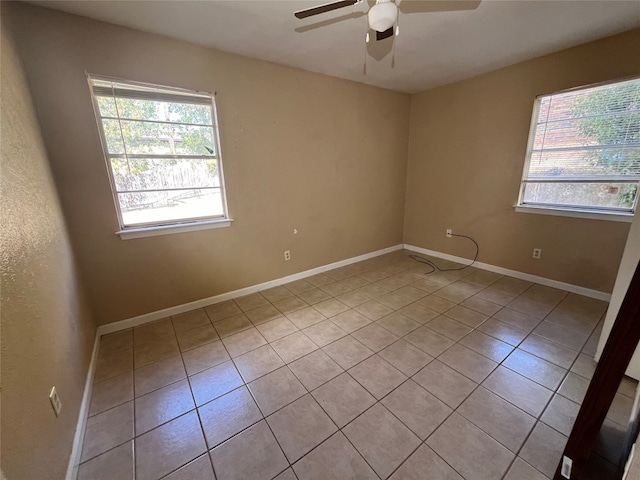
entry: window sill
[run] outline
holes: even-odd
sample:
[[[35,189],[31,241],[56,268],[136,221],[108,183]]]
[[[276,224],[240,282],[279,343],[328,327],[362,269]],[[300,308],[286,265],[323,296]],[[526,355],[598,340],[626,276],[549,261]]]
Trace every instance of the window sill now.
[[[180,233],[217,228],[222,228],[231,226],[233,219],[219,219],[215,220],[211,220],[177,224],[145,227],[128,228],[115,232],[123,240]]]
[[[525,205],[515,205],[514,207],[516,212],[537,214],[568,217],[589,219],[606,221],[625,222],[630,223],[633,221],[634,215],[630,213],[605,213],[598,211],[591,211],[566,208],[560,208],[544,207]]]

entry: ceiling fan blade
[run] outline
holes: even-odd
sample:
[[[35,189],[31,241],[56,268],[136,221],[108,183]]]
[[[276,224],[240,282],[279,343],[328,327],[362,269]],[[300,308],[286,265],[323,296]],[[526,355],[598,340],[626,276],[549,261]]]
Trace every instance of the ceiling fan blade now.
[[[294,13],[295,17],[300,19],[315,15],[324,13],[341,8],[347,7],[356,4],[358,0],[341,0],[335,2],[329,3],[308,9],[298,11]]]
[[[382,32],[377,32],[376,30],[376,41],[384,40],[385,39],[393,36],[394,34],[394,26],[393,26],[388,29]]]
[[[481,0],[402,0],[398,6],[401,13],[405,14],[418,13],[456,11],[473,10],[479,7]]]
[[[295,32],[301,33],[329,25],[341,22],[347,20],[352,19],[359,18],[366,15],[366,12],[353,12],[348,14],[329,19],[295,28]]]

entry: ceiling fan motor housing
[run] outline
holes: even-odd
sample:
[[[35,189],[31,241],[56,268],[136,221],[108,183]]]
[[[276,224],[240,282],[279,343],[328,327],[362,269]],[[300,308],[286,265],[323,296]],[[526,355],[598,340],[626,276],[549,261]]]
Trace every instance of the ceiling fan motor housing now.
[[[398,13],[398,9],[395,3],[389,0],[378,0],[376,4],[370,8],[368,15],[369,27],[378,32],[384,32],[393,26],[397,19]]]

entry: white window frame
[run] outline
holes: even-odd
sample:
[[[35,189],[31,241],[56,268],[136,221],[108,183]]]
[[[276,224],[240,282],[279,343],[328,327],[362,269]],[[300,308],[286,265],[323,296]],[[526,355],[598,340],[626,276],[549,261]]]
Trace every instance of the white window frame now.
[[[630,77],[563,90],[548,94],[538,95],[535,100],[531,117],[529,134],[525,159],[517,204],[514,207],[516,212],[582,218],[623,222],[632,222],[637,208],[640,196],[640,178],[606,176],[597,180],[601,181],[605,180],[614,183],[638,183],[638,192],[631,209],[601,208],[593,208],[563,204],[537,204],[524,202],[525,186],[530,181],[528,177],[529,170],[537,127],[538,116],[542,99],[569,92],[583,90],[640,79],[640,77]],[[597,181],[593,178],[583,179],[578,177],[567,179],[550,179],[541,181],[548,183],[574,183],[581,180],[586,181]],[[535,183],[540,183],[540,179],[530,180]]]
[[[215,94],[174,87],[170,87],[86,73],[105,161],[120,229],[115,233],[123,239],[129,239],[177,233],[230,226],[233,220],[228,215],[225,183],[224,178],[222,156],[220,143],[218,118],[215,100]],[[116,184],[110,158],[116,155],[109,153],[106,137],[97,98],[96,89],[100,92],[103,87],[94,86],[92,81],[101,81],[112,82],[132,87],[140,87],[140,98],[159,101],[183,98],[187,97],[191,102],[203,105],[209,105],[211,112],[213,139],[216,153],[215,157],[206,157],[216,159],[220,184],[220,191],[223,211],[223,215],[170,220],[129,225],[124,222]],[[127,152],[116,156],[127,158]],[[150,158],[154,155],[144,155]]]

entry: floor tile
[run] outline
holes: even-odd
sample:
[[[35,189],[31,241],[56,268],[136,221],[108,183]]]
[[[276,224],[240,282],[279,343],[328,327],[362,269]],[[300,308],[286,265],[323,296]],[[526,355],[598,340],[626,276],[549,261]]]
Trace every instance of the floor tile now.
[[[493,318],[524,331],[531,332],[540,323],[541,319],[527,315],[509,308],[505,307],[492,316]]]
[[[435,359],[413,377],[414,382],[415,381],[450,407],[457,408],[464,400],[477,386],[477,384],[461,374],[453,370]]]
[[[441,314],[452,308],[456,306],[456,303],[444,299],[432,294],[418,301],[419,304],[428,308],[431,310]]]
[[[339,282],[333,282],[320,287],[319,288],[333,297],[343,294],[352,290],[353,289],[346,285]]]
[[[180,353],[176,337],[173,334],[168,336],[148,340],[134,347],[134,367],[139,368],[154,362]]]
[[[332,298],[331,295],[318,288],[313,287],[313,288],[304,292],[298,294],[299,297],[309,305],[314,305],[321,302]]]
[[[285,284],[284,287],[288,290],[297,295],[305,291],[311,290],[316,287],[305,280],[301,279],[296,281]]]
[[[576,403],[560,395],[555,395],[549,403],[543,414],[540,418],[541,421],[563,434],[569,436],[579,410],[580,406]]]
[[[337,432],[294,465],[295,472],[299,480],[341,480],[348,479],[375,480],[379,478],[341,432]]]
[[[307,278],[306,279],[307,282],[315,286],[315,287],[319,287],[333,282],[334,280],[330,277],[322,273],[320,273]]]
[[[459,343],[464,346],[496,362],[501,362],[513,351],[514,347],[508,344],[481,332],[475,329],[474,331],[462,338]]]
[[[102,336],[100,340],[99,357],[108,356],[120,351],[131,350],[133,347],[133,329],[130,328],[122,331]]]
[[[224,338],[222,340],[230,356],[234,358],[266,344],[266,341],[255,327]]]
[[[412,376],[418,371],[430,362],[434,358],[402,339],[389,346],[379,352],[380,356],[407,376]]]
[[[454,341],[426,327],[420,327],[404,337],[404,339],[421,350],[435,358],[454,344]]]
[[[499,364],[459,344],[456,344],[439,356],[438,360],[462,374],[480,384]]]
[[[129,441],[90,460],[80,465],[78,469],[77,480],[93,480],[134,479],[133,441]]]
[[[549,478],[553,477],[562,455],[567,439],[565,436],[542,423],[538,422],[533,431],[527,440],[519,455],[524,460]]]
[[[589,380],[592,378],[597,362],[595,362],[594,358],[590,356],[583,353],[580,353],[571,368],[571,372],[573,372]]]
[[[289,468],[283,472],[273,479],[276,480],[298,480],[298,479],[291,468]]]
[[[251,321],[254,325],[257,325],[273,320],[282,316],[282,314],[277,308],[270,304],[251,310],[245,312],[246,315]],[[293,297],[284,297],[287,298],[296,298],[292,296]]]
[[[381,478],[386,478],[420,445],[420,439],[416,436],[403,424],[388,411],[385,407],[378,403],[357,418],[344,428],[343,432],[368,463]]]
[[[488,316],[492,316],[493,315],[502,308],[502,306],[480,298],[474,296],[467,299],[460,304],[465,307],[473,310]]]
[[[296,332],[299,329],[288,319],[283,317],[258,325],[257,328],[262,335],[268,342],[272,342],[278,339]]]
[[[238,387],[243,384],[243,380],[233,364],[233,362],[226,362],[219,365],[215,366],[189,377],[191,387],[197,407],[220,396]]]
[[[484,387],[520,408],[531,415],[537,417],[541,414],[551,397],[553,392],[500,365],[483,383]]]
[[[578,352],[567,348],[538,336],[534,335],[530,335],[520,346],[519,348],[566,369],[570,368],[573,362],[577,356]]]
[[[301,329],[306,328],[322,321],[326,319],[326,317],[318,311],[312,307],[306,307],[291,313],[287,314],[287,318],[298,328]]]
[[[233,299],[243,312],[246,312],[253,309],[264,306],[269,305],[269,301],[259,293],[254,293],[249,295]]]
[[[512,453],[457,413],[453,413],[425,443],[431,448],[450,465],[465,478],[482,480],[499,479],[506,473],[514,457]],[[459,447],[463,445],[463,450]]]
[[[336,424],[339,428],[343,427],[375,403],[375,398],[348,374],[344,373],[331,380],[312,392],[312,394],[316,400]]]
[[[276,352],[278,353],[285,363],[289,363],[319,348],[318,346],[303,333],[298,331],[298,332],[292,334],[272,342],[271,345]]]
[[[135,400],[135,427],[136,435],[140,435],[189,411],[194,409],[195,407],[189,383],[185,378],[177,382],[154,391],[146,395],[139,397]]]
[[[383,295],[389,291],[388,289],[378,284],[374,283],[370,283],[360,288],[357,291],[366,295],[371,299],[375,299]]]
[[[314,389],[345,371],[325,353],[321,350],[317,350],[291,363],[289,367],[305,387],[310,391]]]
[[[284,363],[278,354],[273,349],[270,345],[265,345],[235,358],[234,361],[236,367],[242,376],[245,382],[250,382],[283,366]]]
[[[515,454],[517,453],[535,424],[536,419],[484,388],[480,387],[473,392],[462,404],[456,411]]]
[[[363,293],[359,291],[355,290],[350,291],[337,296],[336,299],[347,306],[352,308],[365,303],[370,300],[370,297]],[[352,278],[358,278],[357,276]],[[352,288],[358,288],[357,286]]]
[[[499,280],[503,275],[494,272],[490,272],[485,270],[476,270],[476,271],[465,277],[464,276],[465,282],[480,286],[485,288]]]
[[[262,296],[266,298],[267,300],[271,302],[285,298],[295,295],[286,288],[282,286],[277,286],[266,290],[261,291]]]
[[[548,478],[518,457],[515,460],[504,479],[505,480],[548,480]]]
[[[177,334],[177,338],[180,349],[183,352],[206,344],[218,339],[220,338],[211,324],[203,326],[181,332]]]
[[[393,309],[386,306],[376,301],[372,300],[362,304],[354,308],[358,312],[362,314],[368,318],[373,321],[377,320],[393,312]]]
[[[136,397],[144,395],[152,391],[170,384],[186,377],[185,368],[183,362],[182,357],[178,355],[154,363],[141,368],[134,371],[134,379],[135,393]]]
[[[340,338],[344,337],[347,333],[329,320],[325,320],[303,330],[304,334],[311,339],[314,343],[320,347],[322,347]]]
[[[365,359],[374,354],[374,352],[365,346],[353,337],[351,336],[346,336],[329,345],[325,346],[322,350],[326,353],[344,369],[348,369]]]
[[[277,301],[272,304],[281,312],[286,315],[302,309],[308,307],[308,304],[298,297],[294,296],[295,297],[288,297]]]
[[[91,399],[89,411],[89,416],[92,416],[129,401],[134,398],[133,387],[133,372],[129,372],[95,384],[93,386],[91,394]]]
[[[314,305],[314,308],[328,318],[332,317],[349,309],[349,307],[335,299],[329,299]]]
[[[565,328],[553,323],[543,321],[534,329],[533,333],[539,336],[574,350],[580,351],[588,339],[590,332],[586,333],[571,329]]]
[[[459,281],[442,288],[434,293],[435,295],[455,303],[459,303],[472,296],[482,289],[483,287],[462,281]]]
[[[288,462],[265,421],[261,421],[228,441],[213,449],[210,453],[216,474],[217,480],[270,480],[288,467]]]
[[[509,308],[540,320],[542,319],[552,311],[555,305],[555,302],[551,301],[528,297],[527,295],[529,291],[528,291],[506,304]]]
[[[109,354],[100,355],[100,352],[96,364],[96,368],[93,380],[94,384],[123,374],[133,371],[133,349],[128,349],[126,350],[119,350]]]
[[[496,304],[503,306],[507,304],[512,301],[516,296],[512,294],[505,293],[492,285],[477,293],[474,297]]]
[[[215,366],[230,360],[229,356],[226,349],[221,341],[216,341],[188,351],[183,353],[182,356],[186,370],[188,375],[193,375],[208,368]]]
[[[134,437],[134,409],[132,401],[119,406],[89,418],[86,423],[85,433],[81,458],[82,463],[111,449],[116,446],[121,444]]]
[[[352,276],[340,281],[344,284],[352,288],[353,289],[359,289],[369,284],[370,283],[360,277],[354,276]],[[357,292],[360,294],[365,294],[362,292]]]
[[[416,302],[402,308],[398,312],[422,325],[427,323],[438,316],[440,314]]]
[[[136,471],[136,480],[158,479],[206,452],[206,446],[197,414],[193,411],[175,419],[135,439]]]
[[[202,480],[215,480],[215,478],[210,460],[208,455],[204,454],[191,462],[175,471],[162,480],[191,480],[195,479]]]
[[[472,328],[475,328],[481,324],[489,318],[483,314],[459,305],[458,305],[442,314],[445,316],[455,320],[468,326]]]
[[[211,325],[211,322],[204,309],[197,309],[192,311],[177,315],[171,317],[174,329],[177,335],[182,332],[207,325]]]
[[[308,392],[287,367],[283,367],[250,383],[248,386],[262,412],[265,416],[269,415],[297,399]]]
[[[408,305],[408,304],[413,303],[414,299],[408,298],[398,293],[397,290],[388,293],[379,297],[378,297],[377,301],[382,304],[392,309],[392,310],[396,310]],[[424,291],[420,293],[424,295]]]
[[[453,410],[412,380],[408,380],[380,401],[388,409],[419,437],[424,441],[449,415]]]
[[[234,315],[213,323],[214,327],[221,338],[227,337],[234,334],[253,327],[254,326],[246,315],[242,313]]]
[[[398,340],[398,337],[392,333],[376,324],[371,324],[357,331],[351,335],[367,347],[375,352],[377,352],[388,346]]]
[[[349,370],[349,374],[359,382],[363,386],[375,397],[379,400],[405,381],[407,377],[397,369],[377,355],[374,355]]]
[[[170,318],[167,318],[151,322],[133,328],[133,333],[134,347],[149,342],[162,339],[168,336],[174,336],[175,332]]]
[[[550,389],[555,390],[563,379],[567,372],[566,370],[558,366],[520,349],[515,349],[503,363],[504,366]]]
[[[478,330],[513,346],[519,345],[527,336],[527,332],[507,324],[499,321],[494,318],[490,318],[479,326]]]
[[[443,460],[428,446],[423,444],[406,460],[390,478],[390,480],[423,480],[427,479],[440,480],[465,480]]]
[[[311,395],[307,394],[267,418],[267,421],[286,456],[291,464],[296,461],[337,431],[336,426],[318,404]]]
[[[572,372],[569,372],[558,390],[559,394],[577,403],[582,403],[590,382],[589,380]]]
[[[427,324],[426,327],[456,342],[472,331],[472,328],[445,316],[438,316]]]
[[[351,333],[371,323],[369,319],[360,313],[355,310],[351,309],[331,318],[331,322],[332,322],[338,326],[347,333]]]
[[[199,415],[209,449],[213,448],[229,438],[261,420],[263,417],[247,388],[243,386],[216,399],[198,408]]]
[[[242,311],[236,304],[233,300],[227,301],[208,306],[204,308],[207,314],[212,322],[216,322],[232,316],[237,315],[242,313]]]
[[[412,320],[398,312],[395,312],[382,318],[375,323],[391,332],[399,337],[401,337],[420,327],[420,324]]]

